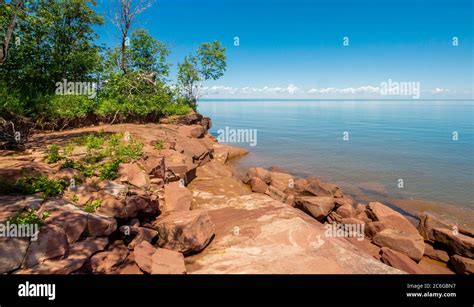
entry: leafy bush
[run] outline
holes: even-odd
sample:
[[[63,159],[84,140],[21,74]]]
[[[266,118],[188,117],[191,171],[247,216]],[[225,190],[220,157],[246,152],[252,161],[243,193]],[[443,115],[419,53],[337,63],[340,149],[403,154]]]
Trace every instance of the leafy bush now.
[[[46,162],[49,163],[54,163],[58,162],[61,158],[61,156],[59,153],[59,146],[55,144],[52,145],[51,144],[46,152]]]
[[[68,185],[66,181],[62,179],[58,180],[50,179],[45,175],[36,176],[23,176],[15,182],[4,180],[0,183],[0,194],[17,194],[26,195],[38,193],[42,193],[44,198],[55,196],[61,194]]]
[[[44,220],[50,216],[48,215],[50,215],[48,211],[44,211],[41,216],[38,216],[37,210],[33,209],[27,209],[29,210],[19,212],[8,221],[13,224],[21,225],[28,224],[35,224],[42,225],[44,224]]]
[[[87,202],[84,207],[84,211],[88,212],[89,213],[94,213],[101,205],[101,200],[92,200]]]
[[[89,114],[93,113],[93,112],[97,106],[97,102],[95,100],[91,99],[86,96],[74,95],[54,95],[49,104],[49,108],[47,114],[53,119],[73,120],[74,119],[85,118]]]
[[[110,161],[103,164],[100,172],[99,177],[102,180],[113,180],[117,178],[118,176],[118,171],[120,164],[120,160],[112,160],[114,161]]]

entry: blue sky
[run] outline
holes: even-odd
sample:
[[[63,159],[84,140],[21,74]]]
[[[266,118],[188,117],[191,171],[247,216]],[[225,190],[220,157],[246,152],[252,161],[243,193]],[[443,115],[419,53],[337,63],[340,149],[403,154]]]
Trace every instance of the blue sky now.
[[[220,80],[204,83],[207,98],[411,98],[399,96],[380,96],[381,82],[419,82],[421,93],[420,98],[473,98],[473,0],[239,0],[156,0],[154,5],[140,16],[135,26],[148,29],[154,37],[166,43],[172,51],[169,60],[173,65],[172,80],[175,76],[176,65],[187,54],[194,51],[201,42],[219,40],[227,47],[228,65],[226,75]],[[99,27],[100,42],[108,46],[116,45],[119,41],[118,33],[108,18],[105,26]],[[109,0],[98,0],[98,10],[106,16],[110,10]],[[452,45],[453,35],[459,38],[458,46]],[[343,37],[349,37],[349,46],[343,46]],[[239,37],[240,45],[234,46],[234,37]]]

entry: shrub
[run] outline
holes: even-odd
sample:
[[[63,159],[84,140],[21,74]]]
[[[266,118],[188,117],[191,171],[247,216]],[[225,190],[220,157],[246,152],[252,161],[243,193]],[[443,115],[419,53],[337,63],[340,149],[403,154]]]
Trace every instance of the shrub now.
[[[44,211],[41,216],[38,216],[37,210],[33,209],[28,209],[27,211],[23,211],[19,212],[11,218],[9,219],[10,223],[19,225],[30,224],[35,224],[42,225],[44,224],[44,220],[50,216],[48,215],[50,215],[48,211]]]
[[[48,116],[52,119],[70,120],[84,118],[89,114],[93,113],[97,105],[96,101],[85,96],[75,95],[54,95],[50,101],[49,105],[49,109],[47,111]]]
[[[104,163],[102,166],[99,176],[100,180],[112,180],[117,178],[118,176],[118,171],[120,164],[120,160],[115,160]]]
[[[59,146],[55,144],[49,146],[47,151],[46,154],[46,162],[49,163],[54,163],[58,162],[61,158],[60,154],[59,153]]]
[[[84,211],[88,212],[89,213],[94,213],[101,205],[101,200],[92,200],[87,202],[84,207]]]
[[[15,182],[11,182],[3,180],[0,184],[0,192],[3,194],[16,194],[27,195],[37,193],[42,193],[44,198],[55,196],[61,194],[68,185],[66,181],[62,179],[58,180],[50,179],[44,175],[36,176],[29,176],[23,176]]]

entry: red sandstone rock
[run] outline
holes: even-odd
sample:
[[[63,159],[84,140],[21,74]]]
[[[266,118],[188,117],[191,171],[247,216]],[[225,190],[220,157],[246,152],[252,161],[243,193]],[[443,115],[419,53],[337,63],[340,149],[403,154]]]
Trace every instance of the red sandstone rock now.
[[[151,274],[185,274],[186,271],[183,254],[168,249],[158,248],[152,256]]]
[[[24,268],[30,268],[46,260],[54,258],[59,258],[67,254],[69,247],[66,234],[60,227],[52,224],[41,227],[41,228],[36,241],[31,241],[30,245],[26,254],[24,262],[22,266]]]
[[[197,252],[203,249],[210,241],[214,233],[214,224],[211,220],[206,210],[197,210],[174,212],[164,217],[158,218],[153,225],[159,234],[158,246],[169,249],[186,254],[186,253]]]
[[[129,252],[126,246],[121,241],[117,241],[109,247],[107,251],[100,252],[91,257],[91,268],[94,273],[107,274],[113,273],[125,260],[128,256]]]
[[[474,274],[474,259],[472,259],[464,257],[457,255],[453,255],[450,259],[450,261],[456,273],[461,274],[471,275]]]
[[[460,233],[455,233],[454,231],[442,228],[434,228],[433,233],[434,241],[443,244],[449,250],[453,253],[466,257],[470,258],[474,258],[474,238],[465,235]]]
[[[137,163],[126,163],[120,165],[118,172],[119,176],[119,181],[128,183],[132,185],[141,188],[146,188],[149,184],[149,179],[145,171],[140,168]]]
[[[273,186],[269,186],[265,194],[276,200],[281,202],[285,202],[287,197],[287,196],[285,193]]]
[[[427,243],[425,243],[425,250],[424,255],[432,259],[446,263],[449,261],[449,256],[447,252],[443,250],[435,249],[434,250],[433,246]]]
[[[184,186],[181,186],[180,182],[172,182],[165,186],[164,199],[165,197],[165,203],[162,208],[162,211],[167,213],[177,211],[189,211],[191,206],[192,196],[191,192]]]
[[[386,247],[381,247],[381,261],[388,265],[406,272],[412,274],[426,274],[426,271],[421,268],[418,264],[407,256],[403,254]]]
[[[402,231],[408,234],[415,234],[419,235],[418,231],[414,225],[407,220],[404,216],[379,202],[371,202],[367,205],[366,212],[368,217],[375,221],[381,221],[389,228],[395,229],[399,231]]]
[[[308,178],[307,181],[308,181],[308,185],[306,186],[305,190],[313,195],[318,196],[331,196],[336,197],[338,198],[343,197],[342,191],[340,189],[337,185],[333,184],[322,183],[319,179],[313,178]]]
[[[29,239],[25,238],[14,238],[0,237],[0,274],[6,273],[14,270],[20,267],[23,261],[29,245]]]
[[[389,248],[402,253],[417,261],[421,259],[424,253],[424,247],[425,249],[423,238],[418,234],[411,234],[399,231],[391,228],[387,228],[379,232],[374,236],[373,241],[376,245],[383,247],[389,247]]]
[[[261,179],[258,177],[252,177],[250,180],[250,184],[253,192],[261,193],[264,194],[266,193],[268,189],[268,185]]]
[[[320,221],[324,219],[331,211],[335,205],[333,197],[326,197],[308,196],[299,197],[295,198],[295,203],[306,210],[315,218]]]

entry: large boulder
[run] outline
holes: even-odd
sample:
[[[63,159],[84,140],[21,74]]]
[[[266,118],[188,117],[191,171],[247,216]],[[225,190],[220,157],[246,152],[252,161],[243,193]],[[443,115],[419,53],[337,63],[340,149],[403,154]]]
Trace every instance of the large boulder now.
[[[25,238],[16,238],[0,237],[0,274],[6,273],[13,270],[17,269],[21,266],[29,245],[29,239]]]
[[[128,248],[120,241],[116,241],[109,247],[107,251],[100,252],[91,257],[91,266],[92,272],[101,274],[105,274],[112,273],[124,262],[127,257],[129,253]]]
[[[154,178],[164,178],[165,176],[166,169],[165,164],[165,160],[164,156],[149,155],[140,161],[144,168],[146,173],[151,177]]]
[[[465,235],[460,233],[456,233],[451,230],[442,228],[433,228],[433,235],[435,242],[439,243],[443,245],[450,251],[455,254],[470,258],[474,258],[474,238]]]
[[[82,241],[78,241],[70,246],[67,258],[56,260],[52,259],[46,261],[31,268],[14,272],[18,274],[64,274],[64,275],[72,273],[80,269],[93,254],[104,249],[108,243],[108,239],[104,237],[102,238],[88,238]]]
[[[321,222],[333,209],[335,207],[334,198],[329,196],[328,197],[308,196],[304,196],[300,197],[296,197],[295,202],[297,206],[305,210],[315,218]]]
[[[53,224],[58,226],[65,231],[69,244],[76,242],[87,228],[87,219],[88,213],[69,203],[62,199],[52,199],[43,204],[39,212],[40,216],[44,212],[49,212],[49,217],[45,221],[46,224]]]
[[[201,251],[210,241],[214,234],[214,224],[211,220],[206,210],[198,209],[198,210],[174,212],[164,217],[158,218],[153,225],[159,234],[158,246],[186,254],[188,253]]]
[[[308,178],[307,181],[308,183],[305,188],[305,191],[315,196],[326,196],[339,197],[337,198],[343,197],[343,195],[342,191],[337,185],[328,183],[322,183],[319,179],[315,178]]]
[[[185,125],[183,126],[179,126],[178,129],[178,133],[182,136],[190,138],[203,138],[206,132],[206,129],[200,125]]]
[[[386,264],[411,274],[426,274],[427,272],[420,267],[417,263],[407,256],[403,254],[386,247],[381,247],[381,261]]]
[[[151,259],[152,263],[151,264],[151,274],[185,274],[186,272],[185,264],[183,254],[178,252],[162,248],[158,248],[152,256]]]
[[[384,222],[380,221],[372,221],[367,223],[364,230],[366,236],[370,238],[374,237],[376,234],[387,228],[387,226]]]
[[[284,193],[284,192],[277,188],[273,186],[269,186],[265,193],[267,195],[276,200],[281,202],[285,202],[287,198],[287,194]]]
[[[270,185],[281,191],[284,191],[289,188],[293,186],[294,186],[294,176],[285,173],[272,171],[273,172],[270,172],[271,181]]]
[[[248,177],[250,178],[254,178],[254,177],[258,178],[263,181],[267,184],[270,184],[272,180],[270,171],[263,169],[265,168],[257,167],[251,167],[247,172]]]
[[[424,240],[433,241],[434,241],[433,229],[436,228],[452,230],[453,226],[430,214],[425,212],[425,213],[421,214],[420,217],[420,222],[418,226],[419,233],[426,239]]]
[[[252,177],[250,180],[250,184],[253,192],[255,192],[265,194],[267,191],[268,187],[267,183],[258,177]]]
[[[136,263],[144,272],[151,273],[152,259],[152,255],[155,253],[156,249],[149,243],[145,241],[143,241],[135,247],[133,254]]]
[[[447,252],[446,251],[433,248],[433,246],[427,243],[425,243],[425,250],[424,255],[434,260],[440,261],[446,263],[448,262],[450,258]]]
[[[343,218],[349,218],[354,216],[355,214],[355,209],[348,203],[344,203],[346,204],[341,205],[336,209],[336,213]],[[336,204],[337,206],[337,201]]]
[[[143,227],[136,227],[133,231],[137,233],[136,234],[133,240],[128,244],[128,248],[132,250],[143,241],[150,243],[158,236],[158,232],[155,230],[149,228]]]
[[[46,260],[54,258],[58,258],[62,257],[68,253],[69,248],[67,236],[63,229],[53,224],[49,224],[41,227],[37,240],[31,242],[25,257],[22,267],[25,268],[29,268],[41,263]]]
[[[165,185],[165,189],[164,194],[165,203],[162,208],[162,212],[186,211],[190,210],[192,199],[192,195],[190,191],[184,186],[183,186],[178,182],[172,182],[167,185]]]
[[[377,202],[370,202],[366,208],[366,212],[369,218],[375,221],[380,221],[384,223],[388,229],[390,228],[410,234],[419,234],[415,226],[403,216],[399,213],[386,206],[381,203]]]
[[[115,218],[101,214],[95,213],[90,213],[87,218],[87,230],[90,235],[94,238],[96,237],[107,236],[113,233],[117,228],[117,222]]]
[[[101,205],[98,210],[99,213],[109,216],[117,218],[125,218],[136,217],[138,210],[136,202],[126,201],[123,199],[118,199],[112,196],[107,196],[102,199]]]
[[[149,178],[145,171],[140,168],[138,164],[134,163],[125,163],[121,164],[118,170],[119,177],[119,181],[123,183],[127,183],[134,186],[141,188],[146,188],[149,184]]]
[[[387,247],[394,250],[402,253],[408,256],[414,260],[419,261],[423,256],[425,247],[423,238],[418,234],[411,234],[399,231],[391,228],[388,228],[381,231],[374,236],[373,243],[381,247]]]
[[[461,274],[471,275],[474,274],[474,259],[472,259],[464,257],[457,255],[453,255],[450,259],[451,264],[454,269],[456,273]]]

